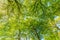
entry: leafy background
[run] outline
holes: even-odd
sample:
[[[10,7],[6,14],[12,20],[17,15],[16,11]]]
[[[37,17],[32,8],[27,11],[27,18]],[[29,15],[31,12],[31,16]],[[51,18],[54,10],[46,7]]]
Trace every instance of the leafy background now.
[[[60,40],[60,0],[0,0],[0,40]]]

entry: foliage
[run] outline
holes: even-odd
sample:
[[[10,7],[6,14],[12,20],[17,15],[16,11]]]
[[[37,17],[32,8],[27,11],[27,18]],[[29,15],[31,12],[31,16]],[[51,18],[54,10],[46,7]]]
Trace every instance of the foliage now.
[[[60,31],[59,27],[57,27],[57,22],[59,22],[60,18],[59,18],[55,18],[58,16],[59,17],[60,15],[60,5],[59,7],[60,3],[60,0],[1,0],[3,1],[0,0],[0,37],[1,39],[0,40],[23,40],[21,39],[28,40],[43,40],[41,39],[48,40],[60,40],[59,34],[60,35],[59,31]]]

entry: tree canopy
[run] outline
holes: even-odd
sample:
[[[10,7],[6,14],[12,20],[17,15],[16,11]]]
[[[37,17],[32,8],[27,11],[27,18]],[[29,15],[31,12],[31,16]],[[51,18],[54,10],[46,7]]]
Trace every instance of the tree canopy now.
[[[60,40],[60,0],[0,0],[0,40]]]

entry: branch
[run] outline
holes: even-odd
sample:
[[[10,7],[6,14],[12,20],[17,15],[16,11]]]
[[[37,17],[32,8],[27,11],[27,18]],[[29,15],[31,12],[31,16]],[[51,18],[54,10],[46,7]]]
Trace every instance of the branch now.
[[[40,38],[40,35],[38,35],[36,28],[33,27],[34,33],[36,37],[37,35],[38,40],[42,40]]]

